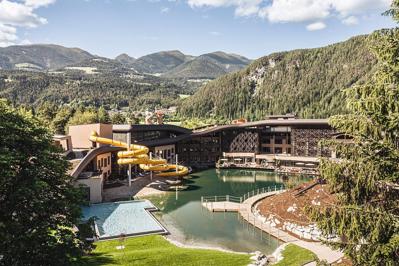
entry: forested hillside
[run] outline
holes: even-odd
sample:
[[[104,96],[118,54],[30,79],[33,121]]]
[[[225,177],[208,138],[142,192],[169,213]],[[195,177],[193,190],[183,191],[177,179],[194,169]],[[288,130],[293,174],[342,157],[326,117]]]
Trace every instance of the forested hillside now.
[[[50,45],[31,45],[11,46],[3,48],[0,48],[0,69],[23,69],[41,71],[41,70],[56,69],[88,59],[96,57],[79,48],[68,48],[61,46],[48,44]]]
[[[114,74],[90,75],[85,75],[78,72],[74,72],[59,74],[50,74],[38,72],[18,71],[0,71],[0,98],[6,98],[15,105],[25,105],[31,107],[35,107],[47,101],[58,104],[73,104],[85,106],[102,106],[109,108],[131,107],[135,110],[146,110],[147,108],[162,107],[166,107],[177,105],[180,100],[179,94],[192,94],[193,86],[184,81],[169,81],[148,75],[118,75]]]
[[[163,76],[177,78],[175,77],[184,78],[194,79],[211,78],[216,78],[225,74],[237,71],[242,69],[246,67],[251,61],[251,60],[241,56],[233,54],[229,54],[222,52],[215,52],[213,53],[205,54],[188,61],[165,73]]]
[[[255,61],[245,69],[238,72],[223,76],[205,85],[191,97],[185,100],[180,109],[180,114],[184,117],[215,117],[229,119],[244,117],[250,119],[262,119],[269,114],[296,113],[299,117],[308,118],[324,118],[331,115],[345,112],[344,97],[341,90],[363,80],[373,73],[376,60],[369,50],[366,43],[366,36],[358,36],[344,42],[317,49],[307,49],[271,54]]]

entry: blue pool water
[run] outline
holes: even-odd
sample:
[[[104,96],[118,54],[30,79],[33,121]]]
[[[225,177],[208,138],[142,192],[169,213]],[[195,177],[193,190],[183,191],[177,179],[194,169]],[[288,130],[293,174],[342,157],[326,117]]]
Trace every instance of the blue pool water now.
[[[132,201],[95,204],[88,207],[82,207],[83,220],[87,220],[92,217],[95,217],[96,229],[100,239],[107,239],[119,237],[121,235],[131,236],[136,235],[141,235],[157,233],[167,233],[166,229],[151,215],[150,211],[154,211],[158,209],[148,200],[141,201]]]

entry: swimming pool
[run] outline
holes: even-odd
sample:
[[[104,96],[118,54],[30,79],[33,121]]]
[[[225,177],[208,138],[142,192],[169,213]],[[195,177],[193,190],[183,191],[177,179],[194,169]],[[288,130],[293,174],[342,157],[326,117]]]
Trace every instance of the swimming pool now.
[[[120,237],[121,235],[128,236],[135,236],[153,234],[164,234],[169,232],[156,220],[156,218],[150,213],[158,210],[149,200],[142,200],[138,201],[117,202],[94,204],[90,206],[82,208],[83,220],[87,220],[95,216],[95,221],[96,233],[100,240],[111,239]]]

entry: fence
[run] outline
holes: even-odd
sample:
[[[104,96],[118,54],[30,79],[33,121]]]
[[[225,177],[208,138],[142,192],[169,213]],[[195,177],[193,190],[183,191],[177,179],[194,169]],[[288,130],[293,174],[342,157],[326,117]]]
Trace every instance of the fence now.
[[[201,199],[201,203],[208,202],[221,202],[225,201],[227,202],[242,203],[249,198],[252,197],[265,193],[281,191],[285,189],[284,185],[280,185],[280,186],[275,185],[274,187],[269,187],[259,188],[246,193],[242,196],[240,197],[228,195],[222,196],[202,196]]]
[[[224,202],[222,201],[237,203],[242,203],[243,201],[243,197],[239,197],[227,195],[223,196],[213,196],[201,197],[201,202]]]
[[[269,187],[259,188],[246,193],[246,194],[243,195],[243,199],[244,201],[251,197],[257,196],[257,195],[266,193],[273,192],[281,191],[285,189],[284,185],[280,185],[280,186],[275,185],[274,187]]]

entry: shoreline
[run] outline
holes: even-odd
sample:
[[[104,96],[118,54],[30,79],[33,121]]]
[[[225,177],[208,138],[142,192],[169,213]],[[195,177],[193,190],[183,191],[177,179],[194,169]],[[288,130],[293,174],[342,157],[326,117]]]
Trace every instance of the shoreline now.
[[[261,252],[260,251],[246,252],[240,252],[227,249],[221,247],[217,247],[208,245],[193,245],[185,244],[177,240],[170,238],[172,237],[166,236],[164,235],[163,237],[170,243],[178,247],[183,248],[194,249],[211,250],[224,252],[234,254],[249,255],[253,255],[257,252]]]

